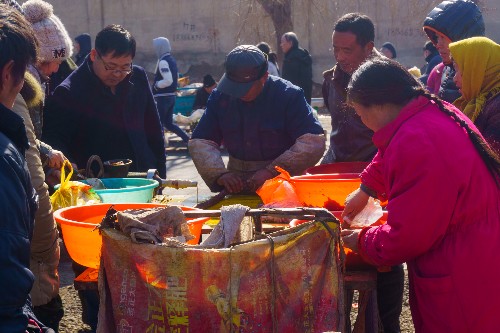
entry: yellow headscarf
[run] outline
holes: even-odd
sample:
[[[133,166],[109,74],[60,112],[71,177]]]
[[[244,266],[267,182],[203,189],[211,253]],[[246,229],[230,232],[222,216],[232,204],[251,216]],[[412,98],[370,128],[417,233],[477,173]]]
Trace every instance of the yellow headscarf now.
[[[481,112],[487,100],[500,93],[500,45],[485,37],[474,37],[452,43],[449,46],[453,60],[457,64],[462,75],[462,96],[454,102],[454,105],[464,112],[473,122]]]

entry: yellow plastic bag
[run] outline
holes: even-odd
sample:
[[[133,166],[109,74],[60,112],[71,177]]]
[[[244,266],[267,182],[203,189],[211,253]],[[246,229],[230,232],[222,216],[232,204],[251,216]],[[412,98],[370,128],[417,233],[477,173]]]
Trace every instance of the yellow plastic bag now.
[[[73,174],[73,169],[71,164],[69,161],[65,161],[61,169],[61,182],[59,188],[49,197],[54,211],[58,209],[73,206],[78,206],[101,202],[100,198],[90,185],[75,181],[70,180]],[[70,171],[66,178],[66,166]]]
[[[287,171],[277,166],[276,169],[281,174],[273,178],[266,181],[256,192],[260,197],[265,207],[270,208],[275,207],[288,208],[301,207],[302,203],[299,199],[296,193],[293,185],[290,181],[291,177]]]

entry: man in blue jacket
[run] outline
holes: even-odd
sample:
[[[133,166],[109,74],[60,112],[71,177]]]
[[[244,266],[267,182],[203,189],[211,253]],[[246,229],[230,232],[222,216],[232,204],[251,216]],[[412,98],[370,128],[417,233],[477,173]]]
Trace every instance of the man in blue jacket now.
[[[46,106],[43,141],[62,151],[68,159],[83,168],[91,155],[99,155],[103,161],[115,159],[132,159],[131,171],[146,171],[152,168],[157,169],[162,177],[166,177],[166,159],[164,143],[160,120],[144,69],[132,64],[136,49],[136,41],[130,33],[119,25],[110,25],[97,34],[94,48],[81,66],[56,88],[52,97]]]
[[[206,110],[195,130],[189,143],[189,150],[198,171],[210,189],[215,192],[224,189],[230,193],[238,193],[245,189],[253,191],[260,187],[265,181],[277,175],[276,166],[280,166],[293,175],[301,174],[306,169],[316,164],[323,154],[325,147],[324,131],[319,123],[314,117],[301,89],[287,81],[280,78],[268,75],[266,56],[254,45],[241,45],[232,50],[226,57],[225,66],[225,73],[218,86],[209,97]],[[223,163],[219,148],[223,142],[229,154],[229,161],[227,167]]]
[[[32,312],[29,294],[34,281],[34,276],[30,270],[30,242],[32,237],[34,225],[34,218],[37,207],[37,195],[31,184],[30,177],[25,159],[24,154],[29,145],[24,124],[22,118],[11,111],[17,95],[21,89],[24,81],[24,74],[28,65],[37,59],[38,43],[31,26],[18,11],[1,3],[5,1],[0,1],[0,123],[0,229],[3,237],[0,243],[0,309],[0,332],[24,333],[30,328],[34,332],[54,332],[38,322]],[[15,2],[9,5],[19,8]]]

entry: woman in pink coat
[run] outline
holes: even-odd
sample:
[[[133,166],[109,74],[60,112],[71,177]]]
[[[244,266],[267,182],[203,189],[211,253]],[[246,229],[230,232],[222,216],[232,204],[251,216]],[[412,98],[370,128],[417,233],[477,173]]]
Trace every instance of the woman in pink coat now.
[[[377,266],[391,266],[406,262],[410,281],[410,303],[415,331],[428,333],[437,332],[499,332],[498,312],[500,308],[500,160],[486,143],[470,120],[454,107],[432,96],[399,64],[387,59],[367,61],[354,73],[348,88],[348,98],[365,125],[374,131],[373,141],[379,152],[362,174],[362,186],[348,197],[343,215],[348,222],[364,207],[370,195],[388,201],[388,222],[383,226],[343,230],[342,237],[346,246],[360,253],[365,260]]]

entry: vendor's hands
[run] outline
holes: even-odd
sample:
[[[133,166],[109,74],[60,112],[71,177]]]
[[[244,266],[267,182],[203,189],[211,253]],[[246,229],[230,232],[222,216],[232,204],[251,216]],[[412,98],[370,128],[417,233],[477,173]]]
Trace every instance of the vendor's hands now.
[[[344,244],[344,247],[346,247],[350,249],[354,252],[358,252],[359,251],[358,246],[358,240],[360,233],[361,229],[345,229],[341,231],[341,237]]]
[[[247,180],[247,185],[249,190],[251,191],[255,191],[263,185],[265,181],[274,177],[274,175],[270,170],[266,169],[263,169],[256,171],[251,178]]]
[[[48,166],[51,168],[60,169],[66,159],[66,158],[62,152],[54,149],[49,152],[48,157]]]
[[[358,188],[358,189],[354,191],[348,195],[345,201],[345,207],[342,213],[342,218],[345,223],[350,224],[351,222],[358,213],[361,212],[368,202],[369,196],[365,192]]]
[[[229,172],[220,176],[217,180],[217,184],[224,186],[225,189],[230,193],[238,193],[242,191],[244,187],[244,183],[242,179],[237,175],[233,173]]]

